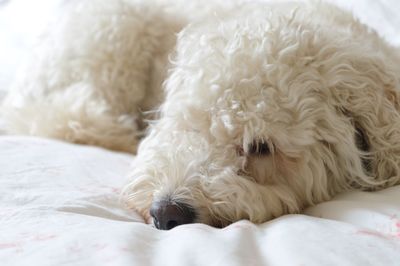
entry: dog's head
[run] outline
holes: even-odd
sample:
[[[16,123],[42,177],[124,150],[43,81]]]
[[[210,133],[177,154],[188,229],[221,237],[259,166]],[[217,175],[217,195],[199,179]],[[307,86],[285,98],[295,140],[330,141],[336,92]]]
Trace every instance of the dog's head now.
[[[165,84],[167,95],[166,100],[160,109],[161,118],[149,127],[148,136],[141,142],[132,175],[132,181],[125,190],[128,203],[139,211],[151,214],[157,228],[168,229],[180,224],[198,222],[220,227],[244,218],[259,223],[286,213],[296,213],[306,206],[329,199],[332,195],[349,187],[352,180],[366,178],[355,138],[356,131],[351,117],[342,110],[337,97],[332,90],[327,90],[329,70],[320,65],[335,66],[338,62],[331,61],[331,54],[340,52],[340,42],[326,36],[320,28],[316,33],[312,31],[313,23],[304,15],[299,18],[295,15],[277,15],[270,11],[254,10],[238,17],[219,19],[186,29],[178,38],[177,53],[172,71]],[[303,25],[295,22],[304,19]]]

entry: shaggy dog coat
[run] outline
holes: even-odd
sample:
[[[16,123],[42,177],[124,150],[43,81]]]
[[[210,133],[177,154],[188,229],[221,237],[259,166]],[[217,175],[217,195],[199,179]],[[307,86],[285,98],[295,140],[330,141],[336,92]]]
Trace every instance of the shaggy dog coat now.
[[[5,100],[1,111],[10,133],[35,135],[63,139],[71,142],[97,145],[111,149],[138,153],[131,171],[131,182],[124,190],[125,202],[149,218],[149,210],[155,203],[164,202],[187,206],[193,215],[192,221],[223,226],[241,218],[260,223],[287,213],[297,213],[306,207],[329,199],[337,193],[353,189],[373,190],[400,184],[400,52],[379,37],[376,32],[361,24],[348,13],[328,4],[311,2],[287,3],[241,3],[223,1],[206,5],[200,2],[170,1],[149,1],[98,0],[82,2],[69,10],[42,38],[25,70]]]

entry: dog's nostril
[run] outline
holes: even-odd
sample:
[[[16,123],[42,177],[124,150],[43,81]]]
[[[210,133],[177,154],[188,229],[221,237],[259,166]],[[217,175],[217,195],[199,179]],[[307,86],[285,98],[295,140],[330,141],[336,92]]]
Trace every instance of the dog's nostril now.
[[[167,224],[167,230],[171,229],[179,225],[177,221],[171,220],[172,221],[168,221]]]
[[[154,220],[154,224],[158,229],[165,230],[169,230],[179,225],[193,223],[195,219],[195,213],[193,209],[189,206],[185,204],[168,201],[161,201],[159,202],[154,202],[150,210],[150,213]]]

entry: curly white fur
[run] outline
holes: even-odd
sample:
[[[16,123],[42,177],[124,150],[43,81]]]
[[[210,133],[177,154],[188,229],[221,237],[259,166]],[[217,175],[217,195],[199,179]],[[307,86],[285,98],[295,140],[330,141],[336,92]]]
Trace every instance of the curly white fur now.
[[[196,212],[197,222],[223,226],[239,219],[248,219],[257,223],[288,213],[295,213],[310,205],[327,200],[336,194],[354,188],[371,190],[400,184],[400,51],[386,43],[372,30],[361,24],[348,13],[328,4],[311,2],[303,3],[219,3],[200,8],[201,4],[193,4],[188,15],[179,8],[184,2],[169,5],[162,1],[150,6],[139,1],[103,1],[80,4],[61,21],[56,30],[48,35],[25,75],[10,93],[1,109],[11,132],[53,137],[125,151],[135,151],[144,124],[142,112],[152,110],[152,119],[139,146],[131,175],[132,181],[125,189],[126,203],[146,215],[153,202],[166,199],[190,205]],[[269,154],[256,154],[250,147],[255,143],[268,145]],[[369,150],[361,150],[357,142],[361,129]]]

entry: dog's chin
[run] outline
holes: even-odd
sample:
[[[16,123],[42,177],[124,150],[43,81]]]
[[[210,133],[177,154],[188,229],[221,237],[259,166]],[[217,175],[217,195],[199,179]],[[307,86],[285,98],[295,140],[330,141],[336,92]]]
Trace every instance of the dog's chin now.
[[[233,223],[234,222],[227,222],[217,221],[213,221],[215,222],[211,222],[210,224],[207,224],[215,228],[219,228],[220,229],[225,227]]]

